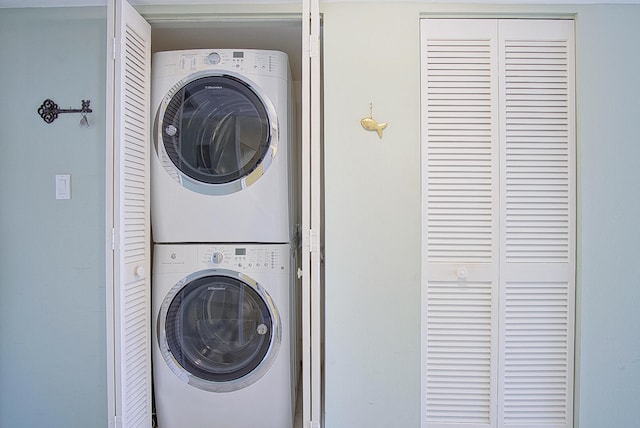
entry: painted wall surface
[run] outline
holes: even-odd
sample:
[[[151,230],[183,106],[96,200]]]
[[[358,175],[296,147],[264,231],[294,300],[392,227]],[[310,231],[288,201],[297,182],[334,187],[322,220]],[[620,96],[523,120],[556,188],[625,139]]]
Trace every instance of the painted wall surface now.
[[[640,37],[640,6],[591,5],[549,6],[389,4],[322,4],[324,30],[325,160],[326,362],[326,428],[420,426],[420,185],[419,16],[541,16],[575,14],[577,47],[578,213],[578,277],[576,377],[576,427],[589,428],[637,426],[640,415],[640,303],[639,229],[637,224],[640,213],[640,139],[637,123],[640,112],[640,58],[636,53]],[[368,116],[371,101],[374,119],[390,123],[382,139],[360,127],[360,118]]]
[[[2,82],[0,101],[0,288],[0,428],[39,427],[57,428],[106,426],[105,265],[104,240],[105,204],[105,138],[104,121],[106,8],[65,9],[0,9],[0,75]],[[61,115],[53,124],[46,124],[35,112],[46,98],[51,98],[62,108],[79,108],[82,99],[89,99],[94,112],[88,116],[90,127],[80,127],[80,115]],[[71,174],[71,200],[55,200],[55,174]]]
[[[325,4],[323,8],[324,72],[325,216],[325,327],[326,427],[419,427],[420,401],[420,159],[418,14],[415,8],[396,5],[391,7],[380,4]],[[360,119],[368,116],[370,102],[375,120],[389,123],[382,137],[361,128]]]
[[[640,130],[638,126],[640,115],[640,57],[637,53],[640,40],[640,6],[592,6],[579,14],[577,23],[578,59],[578,104],[579,178],[581,182],[579,212],[581,216],[580,251],[578,318],[581,325],[579,355],[579,427],[586,428],[638,426],[640,419],[640,305],[640,224]]]

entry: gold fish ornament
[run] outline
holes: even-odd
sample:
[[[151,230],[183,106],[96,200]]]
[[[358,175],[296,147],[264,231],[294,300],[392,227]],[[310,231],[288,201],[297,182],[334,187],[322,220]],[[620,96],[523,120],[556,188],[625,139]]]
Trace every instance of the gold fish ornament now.
[[[383,130],[388,126],[387,122],[380,123],[373,119],[372,114],[372,106],[370,103],[370,113],[369,117],[363,118],[360,123],[365,130],[371,131],[375,131],[378,135],[381,140],[383,134]]]

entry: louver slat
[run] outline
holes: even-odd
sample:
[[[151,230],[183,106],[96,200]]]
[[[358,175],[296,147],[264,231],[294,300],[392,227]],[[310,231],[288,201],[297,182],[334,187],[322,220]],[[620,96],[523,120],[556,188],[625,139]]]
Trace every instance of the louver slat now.
[[[146,117],[145,94],[144,41],[130,28],[126,29],[126,57],[130,60],[125,63],[124,134],[124,226],[125,230],[124,239],[124,257],[126,263],[142,262],[150,256],[147,252],[148,240],[145,221],[146,209],[146,198],[145,191],[148,179],[146,167],[146,144],[145,135],[147,122]]]
[[[147,90],[148,72],[145,59],[145,40],[132,28],[127,26],[125,32],[124,93],[123,129],[125,138],[122,143],[123,157],[122,175],[123,179],[123,259],[127,272],[133,272],[137,265],[145,265],[145,260],[150,260],[149,247],[149,239],[146,221],[148,214],[148,200],[147,183],[148,179],[147,154]],[[149,305],[148,280],[136,280],[129,277],[124,286],[124,328],[123,332],[124,348],[124,407],[123,418],[129,427],[144,426],[148,418],[148,404],[151,399],[148,370],[150,326],[148,311]]]
[[[517,21],[500,23],[500,62],[504,64],[500,81],[501,101],[501,161],[503,174],[501,180],[500,354],[498,416],[501,427],[572,427],[574,273],[573,262],[575,255],[574,173],[573,88],[572,41],[573,27],[571,21]]]
[[[503,84],[505,97],[506,201],[506,258],[508,262],[567,262],[569,255],[569,208],[570,204],[569,135],[567,41],[506,40],[504,48],[505,75]]]
[[[497,298],[495,269],[497,262],[495,241],[497,212],[496,139],[496,72],[493,65],[497,54],[494,40],[495,24],[476,21],[468,33],[446,24],[446,20],[423,20],[422,98],[423,102],[423,234],[424,256],[423,357],[423,419],[426,427],[489,427],[494,419],[496,326],[495,303]]]
[[[490,422],[491,375],[492,323],[492,296],[491,283],[469,283],[463,288],[454,282],[429,282],[428,290],[426,362],[426,409],[427,421],[433,423],[460,423],[484,426]]]
[[[570,368],[569,361],[571,342],[571,330],[570,315],[568,311],[570,295],[568,283],[540,282],[508,282],[505,286],[504,340],[503,395],[503,426],[544,426],[566,427],[569,416],[566,411],[570,408],[571,387],[567,379]]]
[[[427,257],[430,262],[490,262],[492,257],[492,182],[493,166],[492,127],[491,46],[488,40],[430,39],[426,47],[426,92],[428,107],[426,111],[426,169],[427,173],[426,208]]]

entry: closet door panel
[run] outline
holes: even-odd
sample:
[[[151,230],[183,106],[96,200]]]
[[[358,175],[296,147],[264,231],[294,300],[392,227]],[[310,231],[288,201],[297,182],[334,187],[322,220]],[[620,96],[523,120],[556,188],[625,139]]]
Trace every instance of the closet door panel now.
[[[498,255],[496,242],[497,232],[497,89],[495,21],[466,20],[464,25],[455,25],[449,20],[422,20],[423,180],[423,395],[423,427],[455,426],[489,427],[494,419],[497,322],[496,312]]]
[[[574,284],[575,237],[574,106],[573,21],[504,20],[499,23],[500,100],[501,214],[500,286],[499,419],[501,426],[536,427],[572,427]]]
[[[149,158],[150,46],[151,41],[149,24],[125,0],[114,0],[110,6],[114,13],[113,24],[113,64],[112,110],[109,114],[112,127],[113,167],[113,261],[113,310],[114,336],[113,355],[114,391],[110,407],[113,411],[109,424],[117,428],[152,427],[151,334],[150,303],[151,240],[149,216]]]
[[[568,20],[424,19],[421,24],[422,45],[423,295],[423,427],[468,426],[572,427],[575,275],[575,176],[574,55],[573,22]]]

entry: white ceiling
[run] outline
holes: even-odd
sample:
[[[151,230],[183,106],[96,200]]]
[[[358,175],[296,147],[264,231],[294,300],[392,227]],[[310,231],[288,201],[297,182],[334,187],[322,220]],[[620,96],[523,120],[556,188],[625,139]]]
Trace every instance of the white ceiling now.
[[[451,1],[443,0],[412,0],[417,2],[432,3],[476,3],[499,4],[590,4],[596,3],[619,4],[640,4],[640,0],[455,0]],[[0,0],[0,8],[43,7],[80,6],[103,6],[107,4],[107,0]],[[222,4],[237,3],[254,4],[277,3],[299,3],[303,0],[130,0],[131,5],[164,5],[187,4]],[[322,3],[327,2],[384,2],[388,3],[397,2],[402,2],[408,0],[318,0]]]
[[[0,0],[0,7],[49,7],[72,6],[103,6],[107,4],[107,0]],[[195,4],[216,4],[245,3],[253,4],[260,3],[298,3],[302,0],[128,0],[131,5],[156,5]]]

